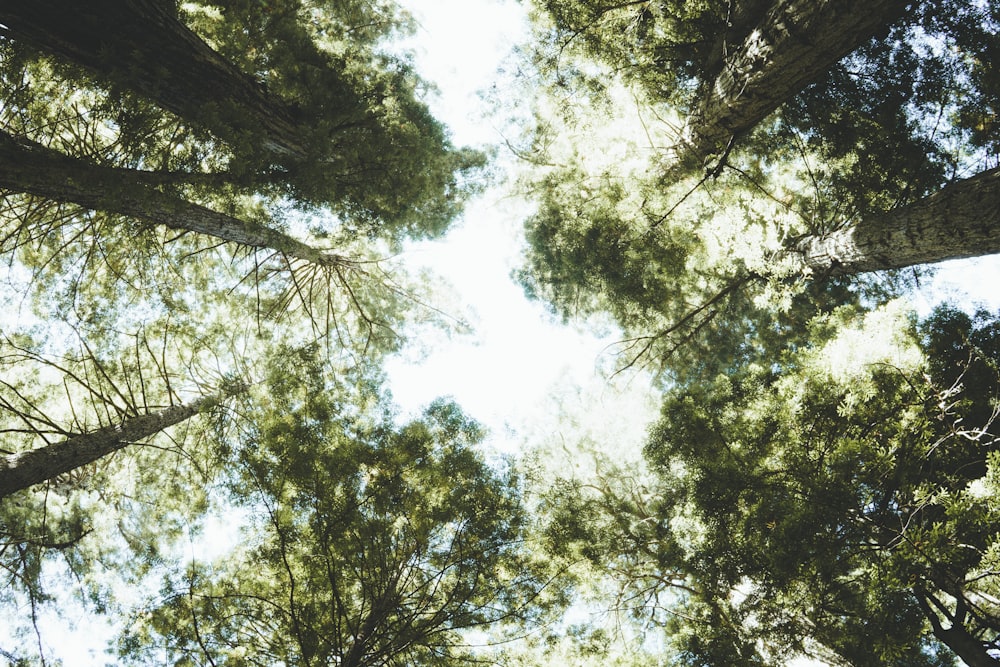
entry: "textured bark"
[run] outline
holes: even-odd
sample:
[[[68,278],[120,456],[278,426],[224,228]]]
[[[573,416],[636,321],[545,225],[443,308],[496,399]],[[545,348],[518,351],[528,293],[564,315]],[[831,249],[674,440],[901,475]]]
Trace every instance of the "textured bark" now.
[[[154,185],[164,179],[154,172],[103,167],[0,132],[0,188],[82,206],[89,209],[124,215],[155,224],[161,224],[173,229],[198,233],[246,246],[272,249],[291,257],[322,265],[330,266],[343,261],[340,256],[319,250],[288,235],[258,223],[242,220],[213,210],[160,190]]]
[[[921,609],[931,625],[934,636],[945,645],[969,667],[1000,667],[1000,661],[990,656],[983,642],[975,638],[965,627],[965,610],[964,603],[960,597],[956,611],[949,619],[950,627],[944,628],[938,615],[931,607],[929,600],[934,598],[921,590],[915,590],[914,594]]]
[[[703,84],[693,111],[682,132],[677,173],[702,166],[713,156],[723,153],[735,138],[751,129],[790,98],[797,94],[834,64],[902,15],[907,3],[903,0],[777,0],[761,21],[721,64],[719,73],[708,72],[714,79]]]
[[[242,72],[210,47],[178,19],[172,0],[0,0],[0,23],[7,27],[0,33],[31,45],[37,49],[81,66],[112,84],[126,87],[150,99],[163,108],[209,131],[226,141],[237,144],[257,138],[268,152],[300,159],[308,153],[299,135],[304,123],[298,110],[270,94],[261,84]]]
[[[800,241],[792,251],[800,254],[805,264],[819,275],[842,275],[899,268],[948,260],[1000,253],[1000,167],[948,185],[938,192],[916,203],[876,216],[864,219],[856,225],[821,237],[809,237]]]
[[[217,403],[219,397],[206,397],[186,405],[172,406],[161,411],[128,418],[119,426],[110,426],[87,433],[72,436],[63,441],[15,454],[0,457],[0,498],[54,478],[93,462],[118,450],[149,437],[196,415]]]

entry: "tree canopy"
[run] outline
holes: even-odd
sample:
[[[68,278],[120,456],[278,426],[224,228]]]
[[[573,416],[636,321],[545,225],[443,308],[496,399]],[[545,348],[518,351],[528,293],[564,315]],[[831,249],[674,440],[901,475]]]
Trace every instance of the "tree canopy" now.
[[[351,373],[359,388],[348,400],[342,387],[313,385],[346,414],[325,413],[329,437],[372,398],[360,389],[376,381],[379,360],[402,344],[403,326],[441,317],[419,295],[429,290],[386,259],[404,240],[441,236],[474,190],[483,154],[451,145],[446,128],[426,109],[427,87],[404,56],[390,55],[390,39],[407,30],[408,18],[388,4],[130,3],[0,5],[0,186],[3,195],[0,246],[8,271],[3,300],[12,317],[2,322],[0,393],[3,603],[31,611],[11,616],[11,630],[36,639],[37,651],[3,646],[3,656],[19,664],[48,663],[38,619],[68,585],[77,591],[76,602],[110,617],[123,587],[144,585],[162,563],[178,561],[177,541],[201,527],[211,512],[236,512],[240,496],[222,499],[236,455],[226,429],[237,423],[247,433],[267,411],[256,390],[270,364],[285,373],[288,392],[306,380],[307,368],[274,361],[285,350],[314,344],[322,371]],[[515,535],[521,529],[514,477],[494,477],[472,450],[475,430],[470,424],[460,460],[483,482],[476,491],[503,495],[488,517],[511,545],[492,549],[505,567],[521,556]],[[442,597],[430,593],[417,614],[438,604],[467,620],[425,623],[441,651],[469,618],[480,624],[503,619],[462,607],[491,601],[474,570]],[[430,542],[453,530],[462,541],[468,503],[462,508],[427,516],[418,538]],[[389,435],[367,435],[368,457],[390,456]],[[347,445],[336,454],[363,488],[364,462],[350,458]],[[425,507],[436,489],[417,485],[412,506]],[[372,600],[361,597],[332,622],[361,613]],[[526,619],[537,611],[528,593],[513,612]],[[456,563],[449,562],[430,585],[441,592]],[[485,542],[472,544],[461,562],[471,564]],[[393,639],[379,656],[409,650]],[[388,411],[377,420],[383,432],[392,428]],[[465,423],[457,408],[442,409],[454,421]],[[521,588],[508,580],[509,601]]]
[[[743,348],[766,330],[777,312],[804,323],[815,313],[820,293],[838,292],[832,303],[844,303],[844,287],[857,294],[888,285],[876,272],[995,252],[995,205],[990,203],[996,139],[973,107],[989,115],[992,85],[987,56],[995,43],[995,7],[970,3],[917,3],[882,20],[877,30],[857,32],[857,48],[782,93],[767,113],[730,135],[739,139],[717,147],[706,169],[690,170],[683,156],[702,92],[713,90],[722,54],[738,49],[741,34],[766,34],[763,24],[798,5],[794,2],[668,5],[641,2],[613,7],[584,3],[554,3],[538,15],[538,46],[528,53],[522,85],[540,85],[547,92],[528,108],[530,124],[521,130],[517,150],[530,166],[521,186],[538,208],[525,224],[530,246],[520,277],[529,294],[542,298],[564,317],[609,310],[626,331],[625,365],[644,359],[681,380],[693,363],[676,357],[681,347],[731,339],[729,347]],[[802,59],[780,60],[802,46],[791,38],[760,51],[759,69],[791,70]],[[652,55],[657,38],[681,65],[664,69]],[[848,29],[833,20],[814,24],[828,38]],[[593,136],[603,137],[601,153],[583,148]],[[806,3],[815,11],[839,11],[830,3]]]
[[[0,636],[0,657],[18,666],[59,664],[49,626],[78,610],[110,628],[106,654],[122,664],[375,666],[489,664],[776,666],[803,659],[839,667],[1000,665],[1000,472],[1000,315],[958,304],[919,318],[905,299],[939,261],[1000,253],[998,5],[975,0],[524,1],[529,30],[488,93],[514,160],[489,162],[503,147],[461,148],[431,110],[435,93],[402,45],[418,23],[392,0],[92,0],[0,1],[0,452]],[[515,454],[498,454],[475,418],[448,397],[403,415],[394,403],[385,361],[405,348],[427,353],[426,324],[455,332],[463,314],[446,312],[443,280],[411,271],[396,256],[446,233],[470,198],[491,185],[525,211],[523,255],[513,277],[558,317],[618,335],[613,375],[575,393],[564,375],[534,424],[503,414],[498,438],[521,445]]]
[[[997,317],[942,309],[918,328],[896,308],[873,312],[861,323],[845,326],[825,346],[786,355],[779,368],[758,367],[666,393],[660,420],[650,431],[645,450],[652,476],[646,480],[611,475],[595,486],[564,480],[550,492],[551,544],[567,558],[583,557],[620,583],[625,609],[664,628],[678,664],[779,664],[803,654],[837,665],[952,665],[955,655],[970,665],[995,664],[988,651],[997,632],[994,565],[998,531],[995,496],[997,385]]]
[[[5,3],[1,7],[7,39],[56,59],[63,70],[71,66],[71,80],[80,81],[80,68],[106,89],[137,94],[186,123],[223,141],[231,178],[238,183],[275,189],[305,202],[330,206],[339,216],[364,229],[382,228],[412,235],[439,233],[455,214],[462,187],[460,172],[477,164],[475,155],[452,148],[443,127],[431,117],[418,95],[419,81],[405,61],[392,58],[380,49],[386,37],[406,27],[391,4],[342,3],[335,7],[296,0],[261,6],[259,2],[185,3],[181,8],[171,3],[139,1],[90,3],[85,7],[73,2]]]
[[[483,432],[451,402],[431,404],[422,418],[396,429],[376,395],[345,396],[325,380],[312,352],[302,351],[277,359],[260,391],[252,422],[244,415],[233,423],[230,446],[237,466],[225,486],[235,502],[252,516],[238,547],[215,563],[194,562],[167,574],[156,598],[138,614],[121,646],[126,660],[233,664],[363,665],[376,664],[461,664],[469,655],[461,631],[505,623],[522,628],[538,619],[548,567],[524,549],[526,519],[515,472],[488,465],[474,449]],[[289,362],[299,369],[298,377],[287,376]]]

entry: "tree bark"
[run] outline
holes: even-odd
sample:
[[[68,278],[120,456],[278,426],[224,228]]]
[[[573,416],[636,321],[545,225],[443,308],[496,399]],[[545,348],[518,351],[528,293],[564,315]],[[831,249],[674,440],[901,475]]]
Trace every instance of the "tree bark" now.
[[[299,110],[270,94],[265,87],[220,55],[180,21],[170,0],[0,0],[1,34],[78,65],[111,84],[127,87],[167,110],[203,128],[234,146],[256,141],[271,154],[301,159],[309,153],[300,132],[306,125]]]
[[[695,106],[682,132],[675,175],[703,166],[713,157],[724,153],[735,139],[753,127],[812,82],[830,67],[901,16],[907,4],[905,0],[778,0],[730,56],[724,58],[719,73],[701,85]]]
[[[932,596],[923,591],[914,589],[913,593],[917,600],[918,604],[931,625],[934,636],[944,644],[969,667],[1000,667],[1000,661],[988,655],[985,645],[969,633],[963,623],[965,614],[961,609],[950,619],[950,628],[944,628],[938,615],[931,607],[928,601]]]
[[[0,188],[82,206],[88,209],[123,215],[173,229],[198,233],[246,246],[272,249],[288,256],[324,266],[330,266],[343,262],[343,257],[313,247],[286,234],[255,222],[239,219],[213,210],[160,190],[152,184],[163,180],[154,172],[98,166],[81,159],[69,157],[52,149],[0,132]]]
[[[215,405],[219,401],[219,396],[203,397],[187,405],[172,406],[158,412],[140,415],[126,419],[121,425],[105,427],[91,432],[72,436],[62,441],[27,451],[0,457],[0,499],[93,462],[118,450],[142,440],[184,421]]]
[[[948,260],[1000,253],[1000,168],[995,168],[970,178],[952,183],[934,194],[913,204],[862,220],[856,225],[819,237],[808,237],[798,242],[791,251],[800,255],[805,265],[816,274],[827,276],[844,275],[899,268]]]

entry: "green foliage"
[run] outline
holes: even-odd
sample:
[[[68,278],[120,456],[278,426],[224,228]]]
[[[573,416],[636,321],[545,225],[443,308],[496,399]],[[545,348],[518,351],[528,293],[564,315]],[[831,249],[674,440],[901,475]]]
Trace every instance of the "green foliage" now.
[[[578,147],[555,142],[544,150],[554,164],[540,164],[523,183],[538,207],[525,224],[529,247],[518,277],[528,296],[544,300],[564,319],[608,312],[625,332],[618,349],[624,367],[652,367],[674,382],[696,381],[744,364],[779,357],[783,348],[803,343],[804,323],[839,306],[884,298],[898,289],[891,282],[874,279],[833,279],[813,282],[798,263],[781,249],[789,240],[810,233],[810,213],[793,206],[805,164],[780,166],[790,171],[765,175],[769,168],[755,159],[731,158],[738,167],[711,180],[668,186],[650,168],[658,163],[655,151],[633,138],[616,145],[606,164],[578,151]],[[581,141],[600,124],[600,111],[595,118],[573,119],[562,141]],[[617,124],[629,113],[627,102],[611,100]],[[761,180],[774,189],[761,197]]]
[[[261,571],[259,588],[279,588],[288,577],[317,578],[308,540],[286,541],[286,529],[298,535],[311,520],[333,563],[348,546],[336,523],[348,503],[356,503],[351,539],[363,552],[370,538],[372,587],[386,584],[379,559],[399,555],[407,568],[423,562],[429,573],[420,585],[409,573],[398,573],[413,589],[415,636],[422,633],[419,606],[452,605],[452,621],[433,616],[430,654],[452,629],[499,620],[495,608],[526,619],[534,579],[519,563],[517,536],[524,526],[514,476],[487,467],[471,450],[479,431],[453,407],[436,406],[424,420],[396,433],[375,373],[356,372],[345,382],[315,384],[316,367],[361,367],[399,347],[402,327],[423,287],[383,259],[406,239],[439,236],[460,210],[486,158],[476,150],[456,149],[424,103],[430,92],[405,58],[388,55],[388,42],[407,26],[392,3],[235,2],[231,3],[130,3],[129,9],[154,12],[174,38],[191,27],[227,60],[229,77],[218,86],[185,69],[183,86],[168,86],[170,59],[151,47],[163,34],[129,34],[130,21],[122,21],[101,54],[113,69],[42,55],[8,32],[0,47],[0,85],[4,191],[0,219],[0,244],[14,296],[2,295],[13,320],[4,323],[0,360],[0,453],[13,455],[207,395],[243,394],[266,374],[272,391],[214,404],[196,419],[4,500],[0,511],[0,564],[6,577],[1,592],[5,609],[31,609],[10,626],[38,647],[42,663],[47,642],[36,619],[68,600],[104,615],[129,608],[118,593],[146,583],[183,560],[179,545],[240,499],[248,508],[281,507],[273,522],[255,528],[279,533],[260,553],[302,560],[301,572]],[[232,236],[193,232],[181,219],[192,211],[224,216],[235,225]],[[372,601],[350,584],[342,615],[370,613]],[[106,206],[86,206],[59,187],[100,193]],[[318,340],[316,349],[297,357],[282,346]],[[413,524],[398,522],[392,504],[402,497]],[[511,572],[480,571],[473,548],[490,552],[483,565]],[[157,226],[146,212],[158,206],[172,219]],[[315,617],[319,598],[289,613]],[[335,475],[343,472],[349,495],[336,497]],[[81,21],[111,6],[97,3],[82,9]],[[249,80],[259,96],[229,95]],[[304,633],[298,651],[307,656],[318,650]],[[326,507],[312,506],[295,493],[324,497]],[[393,481],[374,494],[383,468]],[[38,174],[36,182],[17,187],[18,176]],[[467,477],[468,482],[447,493],[446,484]],[[160,91],[144,87],[150,78],[162,82]],[[410,456],[422,460],[420,470],[410,471]],[[29,335],[18,322],[39,323]],[[267,242],[242,243],[241,233]],[[107,57],[123,47],[128,58]]]
[[[667,392],[659,422],[650,432],[645,454],[658,481],[639,485],[610,477],[595,486],[563,481],[549,495],[550,549],[562,558],[581,559],[619,582],[618,600],[626,601],[631,612],[662,628],[683,665],[780,664],[798,654],[862,665],[949,665],[971,655],[943,644],[948,626],[976,642],[990,641],[997,631],[994,562],[1000,526],[994,483],[997,439],[995,422],[1000,396],[996,317],[944,309],[918,328],[891,310],[875,311],[859,326],[844,312],[838,332],[827,344],[788,355],[779,367],[756,366]]]
[[[563,70],[563,53],[571,53],[578,48],[591,58],[607,63],[613,72],[640,82],[645,88],[682,105],[708,63],[716,57],[713,49],[727,37],[736,44],[742,36],[727,30],[732,5],[711,0],[701,0],[697,2],[630,2],[611,4],[588,0],[546,0],[539,3],[546,19],[552,22],[553,56],[551,65]]]
[[[31,272],[31,288],[40,316],[85,321],[115,313],[132,319],[119,325],[127,331],[141,325],[134,314],[188,307],[182,294],[217,303],[216,308],[241,313],[260,330],[273,328],[269,320],[289,317],[305,330],[336,337],[341,345],[371,352],[397,348],[404,313],[420,298],[421,288],[383,258],[403,237],[437,235],[457,213],[472,183],[454,184],[446,198],[424,199],[409,184],[380,184],[370,173],[356,180],[372,190],[371,196],[397,198],[381,208],[413,206],[390,221],[379,212],[345,213],[341,204],[293,200],[292,185],[269,163],[259,169],[199,127],[166,113],[128,89],[107,89],[68,65],[38,57],[16,42],[2,44],[2,122],[12,145],[49,147],[42,170],[59,183],[88,183],[80,168],[103,168],[118,188],[104,194],[143,207],[148,195],[164,195],[175,207],[202,206],[245,224],[247,232],[270,238],[263,248],[221,244],[218,236],[191,233],[177,214],[178,228],[166,229],[113,210],[87,210],[64,199],[6,192],[0,214],[0,250]],[[418,106],[424,120],[409,122],[384,114],[368,119],[376,125],[401,126],[419,135],[424,144],[393,148],[359,137],[351,138],[345,156],[363,159],[367,151],[385,162],[380,169],[398,179],[426,179],[417,189],[442,187],[442,179],[464,179],[451,152],[435,163],[426,151],[445,139],[441,126],[425,132],[421,123],[433,123],[419,102],[418,81],[407,69],[386,108]],[[393,63],[347,49],[358,56],[355,77],[375,81],[377,67],[396,68]],[[318,266],[299,252],[297,244],[336,260],[335,265]],[[420,168],[388,163],[398,157],[422,162]],[[61,172],[52,165],[64,154],[82,161],[64,161]],[[283,60],[294,70],[294,53],[287,52]],[[324,170],[310,167],[302,173],[319,174]]]
[[[474,449],[483,432],[453,404],[441,401],[430,406],[422,418],[398,428],[391,423],[373,386],[352,379],[338,390],[339,381],[324,375],[313,353],[292,350],[277,360],[257,399],[262,402],[253,422],[242,421],[234,447],[239,465],[228,484],[233,501],[251,510],[240,546],[213,564],[193,562],[188,569],[171,571],[152,607],[136,616],[122,645],[123,658],[133,661],[213,662],[217,664],[450,664],[466,655],[460,632],[499,623],[530,624],[541,611],[536,600],[544,585],[546,567],[523,550],[525,522],[518,481],[511,470],[488,466]],[[298,381],[286,372],[290,365],[296,366]]]
[[[537,208],[525,223],[530,248],[518,276],[529,296],[543,300],[564,318],[608,311],[624,330],[622,366],[647,365],[665,370],[670,380],[708,379],[752,358],[770,359],[784,347],[805,345],[805,323],[840,305],[877,304],[907,288],[911,275],[830,277],[803,264],[796,248],[803,239],[824,237],[926,196],[949,181],[995,163],[987,128],[992,82],[985,57],[995,45],[996,21],[989,6],[975,3],[916,3],[905,19],[865,44],[741,137],[707,173],[680,177],[675,167],[684,127],[697,97],[714,78],[725,55],[733,52],[772,6],[766,3],[628,3],[612,5],[583,2],[538,3],[536,49],[521,60],[521,84],[544,90],[517,112],[532,119],[520,128],[516,153],[527,162],[520,190]],[[661,35],[665,45],[692,47],[677,68],[660,66],[654,55],[656,39],[638,34]],[[976,117],[973,100],[988,110]]]
[[[841,218],[886,210],[930,194],[947,181],[974,170],[989,168],[996,151],[984,117],[990,116],[991,77],[981,59],[995,46],[997,22],[990,8],[973,2],[918,3],[905,22],[853,53],[789,103],[781,118],[818,153],[819,177],[828,182],[830,199],[848,204]],[[973,113],[968,105],[976,105],[981,111]]]
[[[4,497],[0,503],[0,568],[3,572],[2,602],[10,631],[30,638],[16,654],[31,654],[52,640],[37,628],[38,619],[66,607],[83,604],[99,615],[107,612],[120,581],[142,576],[169,554],[208,508],[214,444],[200,416],[70,472],[50,475],[48,481]],[[180,323],[150,323],[147,329],[130,336],[107,330],[96,333],[59,327],[50,321],[48,337],[6,331],[0,350],[0,454],[7,456],[119,424],[129,419],[214,390],[227,381],[219,376],[218,366],[229,342],[217,331],[197,338],[198,350],[186,349]],[[227,408],[221,403],[204,415],[205,419]],[[10,614],[14,609],[30,609],[30,614]],[[186,369],[185,378],[171,369]]]

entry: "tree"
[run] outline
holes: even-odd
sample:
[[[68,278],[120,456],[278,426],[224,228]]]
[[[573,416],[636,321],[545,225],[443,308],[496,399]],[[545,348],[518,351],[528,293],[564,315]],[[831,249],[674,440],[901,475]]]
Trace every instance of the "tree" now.
[[[159,189],[161,185],[198,179],[196,175],[104,167],[62,154],[33,142],[0,132],[0,187],[7,191],[30,194],[57,202],[77,204],[85,208],[131,217],[147,223],[163,225],[174,230],[201,234],[243,246],[273,250],[292,259],[302,260],[323,267],[333,267],[347,263],[345,259],[331,252],[313,247],[287,234],[248,217],[240,218],[213,210]]]
[[[5,324],[0,356],[0,486],[0,598],[9,610],[32,610],[11,622],[40,635],[37,619],[59,584],[100,615],[118,606],[116,593],[169,570],[168,583],[197,601],[196,644],[211,625],[223,642],[233,619],[211,614],[252,607],[261,592],[284,604],[286,627],[258,640],[259,655],[337,655],[350,665],[380,656],[436,657],[462,653],[460,634],[488,626],[530,622],[544,611],[545,563],[534,562],[520,542],[526,520],[516,474],[473,451],[481,434],[453,405],[436,405],[423,419],[401,428],[392,422],[370,363],[399,342],[370,332],[400,322],[409,291],[378,261],[408,239],[439,235],[459,210],[483,155],[454,148],[423,102],[428,90],[404,59],[387,55],[386,39],[403,25],[389,4],[368,2],[182,3],[135,1],[80,6],[56,2],[30,7],[0,2],[0,187],[3,191],[0,239],[12,282],[26,285],[15,301],[28,322],[42,321],[30,334]],[[260,550],[237,550],[213,566],[194,565],[187,579],[181,541],[203,529],[209,511],[233,509],[229,502],[276,513],[249,526],[246,534],[261,537]],[[325,328],[313,355],[268,357],[274,347],[314,338],[324,301],[335,326]],[[135,630],[153,642],[178,601],[166,598]],[[295,299],[309,310],[309,319],[268,320]],[[233,632],[258,632],[269,626],[275,605]],[[242,593],[215,607],[203,593],[234,586]],[[257,368],[271,360],[269,389],[249,388]],[[182,642],[190,639],[186,616],[164,632]],[[122,655],[141,657],[152,645],[125,642]],[[309,363],[322,366],[325,380],[313,383]],[[242,578],[248,556],[260,579]],[[44,640],[37,637],[39,660],[46,663]],[[209,647],[197,659],[218,660]]]
[[[699,83],[694,104],[681,134],[680,162],[702,166],[709,157],[727,152],[739,136],[751,130],[788,100],[814,81],[834,64],[901,16],[907,3],[896,0],[852,4],[840,2],[802,2],[781,0],[772,4],[746,34],[737,33],[735,45],[726,44],[729,38],[725,30],[709,55],[707,72],[715,75]]]
[[[724,161],[736,140],[826,72],[835,63],[902,16],[907,3],[893,0],[870,3],[798,2],[794,0],[689,3],[640,1],[610,4],[579,0],[551,0],[541,3],[555,25],[559,59],[575,39],[580,41],[586,54],[605,63],[648,90],[654,98],[661,97],[682,108],[686,116],[674,149],[676,163],[667,170],[674,177],[702,166],[716,170]],[[720,164],[708,164],[713,156]]]
[[[0,499],[21,490],[71,472],[126,447],[146,439],[210,409],[227,396],[211,396],[201,398],[189,404],[172,406],[159,411],[126,418],[121,425],[105,427],[90,432],[71,435],[64,440],[14,454],[8,454],[0,464]]]
[[[474,449],[483,432],[451,403],[437,401],[420,419],[396,428],[376,395],[369,395],[370,409],[341,402],[338,393],[318,371],[314,351],[293,351],[272,368],[268,384],[256,398],[263,403],[252,422],[240,420],[238,436],[230,443],[239,463],[228,484],[233,501],[251,511],[241,545],[215,563],[195,562],[171,571],[149,608],[138,611],[121,646],[123,658],[238,664],[446,664],[463,659],[461,632],[495,625],[531,623],[543,608],[544,568],[522,548],[526,520],[514,472],[489,466]],[[286,373],[289,363],[299,368],[297,378]]]
[[[329,209],[305,208],[291,203],[278,188],[249,182],[216,141],[212,143],[144,101],[126,94],[118,97],[86,85],[69,86],[53,66],[6,42],[2,48],[3,122],[5,127],[0,158],[5,193],[0,248],[33,273],[36,301],[65,310],[78,310],[85,291],[115,303],[142,302],[142,307],[181,303],[171,296],[194,288],[226,295],[227,307],[255,315],[257,323],[298,310],[308,316],[305,326],[319,333],[397,345],[401,313],[420,299],[414,283],[383,260],[401,230],[376,235],[361,219],[337,219]],[[131,240],[126,245],[115,241],[124,235]]]
[[[1000,253],[1000,169],[992,169],[969,178],[951,183],[929,197],[907,206],[891,210],[882,215],[872,215],[845,229],[803,239],[790,249],[790,253],[800,253],[805,267],[823,276],[858,273],[902,268],[960,258]]]
[[[877,300],[906,286],[900,275],[874,276],[865,274],[996,252],[995,212],[991,197],[993,169],[990,125],[966,107],[965,99],[993,99],[981,65],[997,25],[992,7],[919,5],[899,24],[857,49],[755,126],[710,172],[678,179],[672,150],[681,128],[690,126],[693,107],[677,97],[689,93],[684,82],[700,82],[707,55],[678,55],[690,68],[662,74],[648,59],[630,68],[633,35],[612,20],[575,18],[583,57],[566,41],[556,70],[544,61],[535,69],[549,93],[531,104],[534,121],[516,149],[529,165],[521,187],[538,206],[526,222],[529,250],[520,278],[529,295],[546,300],[563,317],[609,311],[625,331],[623,365],[657,364],[677,381],[721,369],[747,355],[779,349],[802,331],[801,323],[840,303],[855,303],[859,292]],[[712,48],[699,35],[726,33],[700,4],[681,29],[663,30],[696,50]],[[606,155],[598,156],[583,147],[597,135]],[[752,33],[753,13],[747,4],[743,26]],[[722,350],[719,364],[709,361],[708,349]],[[928,38],[949,45],[948,51],[930,48]],[[641,2],[615,12],[643,12]]]
[[[44,614],[65,613],[68,619],[80,603],[97,612],[105,608],[116,577],[141,576],[141,571],[173,549],[210,506],[213,457],[208,425],[226,412],[234,395],[245,390],[232,357],[238,334],[210,324],[204,313],[193,313],[194,324],[175,312],[172,317],[147,321],[145,328],[128,335],[116,330],[112,312],[92,330],[83,322],[74,328],[50,319],[34,330],[9,319],[0,346],[0,441],[3,493],[0,502],[0,592],[9,631],[36,635],[36,641],[23,644],[16,653],[30,653],[33,642],[41,663],[45,663],[45,640],[38,624]],[[5,313],[18,312],[5,302]]]
[[[419,81],[405,63],[377,52],[386,34],[402,25],[389,6],[346,2],[334,7],[295,0],[269,4],[264,11],[258,2],[232,2],[190,6],[191,18],[226,55],[212,48],[186,24],[174,4],[153,1],[76,3],[53,0],[27,6],[5,1],[0,8],[7,37],[91,72],[105,89],[132,91],[221,140],[232,153],[231,168],[246,183],[259,187],[275,184],[287,195],[306,202],[330,206],[336,213],[374,229],[416,236],[439,234],[457,212],[462,172],[479,163],[479,157],[467,151],[456,151],[418,97]],[[68,70],[70,81],[81,79],[78,71]]]
[[[988,651],[998,630],[995,561],[1000,517],[996,515],[997,403],[999,394],[997,318],[943,309],[920,328],[887,310],[870,313],[863,326],[847,324],[825,345],[786,354],[780,361],[667,393],[659,424],[651,431],[645,452],[658,481],[644,489],[611,484],[590,491],[569,485],[554,494],[553,542],[567,550],[592,548],[591,562],[601,564],[632,596],[634,611],[663,625],[684,664],[780,664],[793,655],[809,654],[836,665],[946,665],[957,657],[970,665],[994,665],[997,661]],[[596,525],[610,527],[591,548],[587,541]]]

